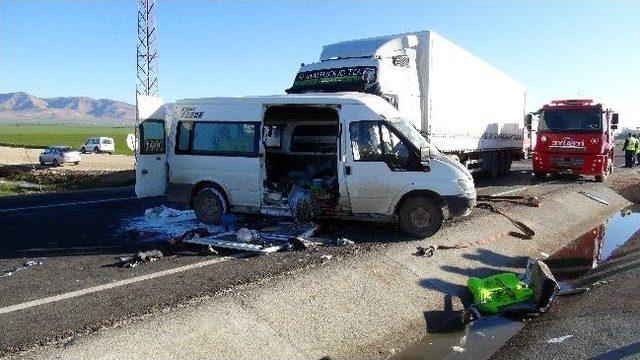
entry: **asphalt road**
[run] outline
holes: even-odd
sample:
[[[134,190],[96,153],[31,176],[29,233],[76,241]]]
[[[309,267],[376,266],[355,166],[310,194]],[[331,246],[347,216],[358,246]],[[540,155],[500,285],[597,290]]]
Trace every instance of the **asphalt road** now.
[[[254,257],[232,252],[203,256],[193,249],[179,249],[163,243],[147,242],[122,230],[122,224],[127,218],[143,215],[145,209],[166,203],[163,198],[136,199],[130,187],[106,190],[0,198],[0,270],[18,267],[26,260],[43,261],[42,265],[19,271],[10,276],[0,277],[0,355],[50,342],[63,340],[74,334],[88,332],[138,316],[178,306],[193,299],[227,290],[235,286],[256,281],[261,278],[280,275],[319,263],[322,255],[352,256],[388,242],[406,240],[391,226],[368,224],[339,223],[337,235],[346,236],[356,241],[357,246],[325,248],[317,252],[290,252]],[[500,180],[477,179],[478,192],[482,194],[521,192],[539,196],[572,182],[560,180],[537,182],[530,175],[530,161],[515,163],[510,174]],[[152,248],[165,252],[165,259],[128,269],[113,266],[117,257]]]

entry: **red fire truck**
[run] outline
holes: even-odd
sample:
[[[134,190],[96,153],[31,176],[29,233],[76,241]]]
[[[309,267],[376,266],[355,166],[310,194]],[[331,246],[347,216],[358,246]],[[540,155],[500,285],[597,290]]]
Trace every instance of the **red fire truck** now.
[[[533,167],[535,178],[544,179],[549,174],[571,173],[570,174],[595,176],[596,181],[601,182],[613,171],[614,147],[614,139],[612,131],[617,128],[618,120],[618,114],[609,109],[604,109],[602,104],[594,104],[592,99],[582,99],[578,100],[554,100],[533,114],[528,114],[525,120],[525,125],[531,129],[533,115],[537,115],[538,121],[536,139],[533,152]]]

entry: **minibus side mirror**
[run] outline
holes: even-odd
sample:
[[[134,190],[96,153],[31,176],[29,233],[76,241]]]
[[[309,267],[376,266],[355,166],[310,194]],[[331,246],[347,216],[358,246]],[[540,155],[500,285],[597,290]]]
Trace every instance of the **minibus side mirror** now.
[[[421,161],[429,161],[427,160],[431,157],[430,154],[430,148],[426,146],[422,146],[420,149],[420,155]]]
[[[531,131],[532,120],[532,116],[531,114],[527,114],[526,116],[525,114],[524,124],[527,130],[530,131]]]

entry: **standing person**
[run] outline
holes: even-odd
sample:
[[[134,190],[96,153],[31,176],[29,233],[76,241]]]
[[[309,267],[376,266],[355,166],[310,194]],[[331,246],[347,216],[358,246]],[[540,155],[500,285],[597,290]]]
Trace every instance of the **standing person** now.
[[[628,133],[624,143],[623,149],[625,154],[625,167],[632,167],[633,165],[636,145],[635,147],[635,140],[631,135],[631,133]]]
[[[635,163],[636,165],[640,165],[640,135],[636,134],[634,135],[636,138],[636,146]]]

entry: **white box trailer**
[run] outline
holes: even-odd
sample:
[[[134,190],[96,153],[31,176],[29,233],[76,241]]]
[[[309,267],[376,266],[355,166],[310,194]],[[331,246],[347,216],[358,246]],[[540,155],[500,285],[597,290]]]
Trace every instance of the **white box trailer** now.
[[[523,146],[525,103],[525,87],[484,61],[432,31],[410,33],[347,41],[324,46],[319,62],[302,65],[288,93],[331,92],[357,91],[375,94],[383,97],[398,109],[409,122],[422,132],[427,139],[445,153],[457,155],[472,171],[491,170],[493,177],[508,171],[512,160],[523,156]]]

